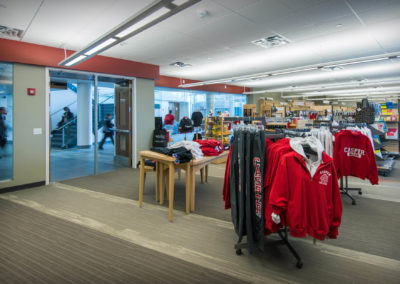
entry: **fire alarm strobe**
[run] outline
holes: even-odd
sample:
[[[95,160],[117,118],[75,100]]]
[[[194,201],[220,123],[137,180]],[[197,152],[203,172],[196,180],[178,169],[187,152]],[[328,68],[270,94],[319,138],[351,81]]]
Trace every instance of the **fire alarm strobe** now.
[[[27,94],[31,96],[33,96],[37,93],[36,92],[35,88],[28,88],[27,90]]]

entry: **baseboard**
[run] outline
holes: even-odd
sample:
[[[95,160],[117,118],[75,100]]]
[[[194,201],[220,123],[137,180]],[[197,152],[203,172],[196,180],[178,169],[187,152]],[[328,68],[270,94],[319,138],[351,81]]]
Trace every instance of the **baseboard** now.
[[[36,187],[40,186],[44,186],[45,185],[45,181],[39,181],[41,182],[37,182],[26,184],[15,186],[3,188],[0,189],[0,193],[3,193],[16,191],[24,189]]]

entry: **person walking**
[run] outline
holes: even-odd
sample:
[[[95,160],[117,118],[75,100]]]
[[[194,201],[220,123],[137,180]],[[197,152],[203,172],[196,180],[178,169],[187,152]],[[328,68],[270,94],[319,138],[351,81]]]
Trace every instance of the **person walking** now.
[[[99,149],[102,150],[103,150],[103,146],[105,142],[107,137],[109,137],[114,145],[114,139],[113,137],[114,133],[113,129],[114,125],[111,120],[112,120],[112,118],[111,114],[107,114],[103,123],[103,132],[104,136],[99,145]]]
[[[1,148],[3,152],[7,143],[7,127],[5,121],[5,117],[7,112],[5,107],[0,107],[0,150]],[[1,159],[3,157],[1,156],[0,156]]]

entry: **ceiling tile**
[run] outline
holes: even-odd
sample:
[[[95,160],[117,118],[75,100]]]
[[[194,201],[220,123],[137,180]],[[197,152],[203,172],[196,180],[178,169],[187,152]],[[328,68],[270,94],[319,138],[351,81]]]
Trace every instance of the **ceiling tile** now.
[[[41,0],[24,1],[22,0],[2,0],[0,8],[0,25],[6,26],[19,29],[24,30],[28,27],[30,21],[31,21],[41,2]]]

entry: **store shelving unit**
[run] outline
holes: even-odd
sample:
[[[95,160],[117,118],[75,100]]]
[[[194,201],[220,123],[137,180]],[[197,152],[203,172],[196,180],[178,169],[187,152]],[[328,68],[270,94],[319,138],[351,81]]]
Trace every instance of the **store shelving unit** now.
[[[224,144],[229,144],[229,136],[231,135],[231,131],[228,130],[229,121],[225,121],[224,117],[206,117],[205,119],[205,123],[204,136],[206,140],[211,139],[219,140],[220,141]]]

